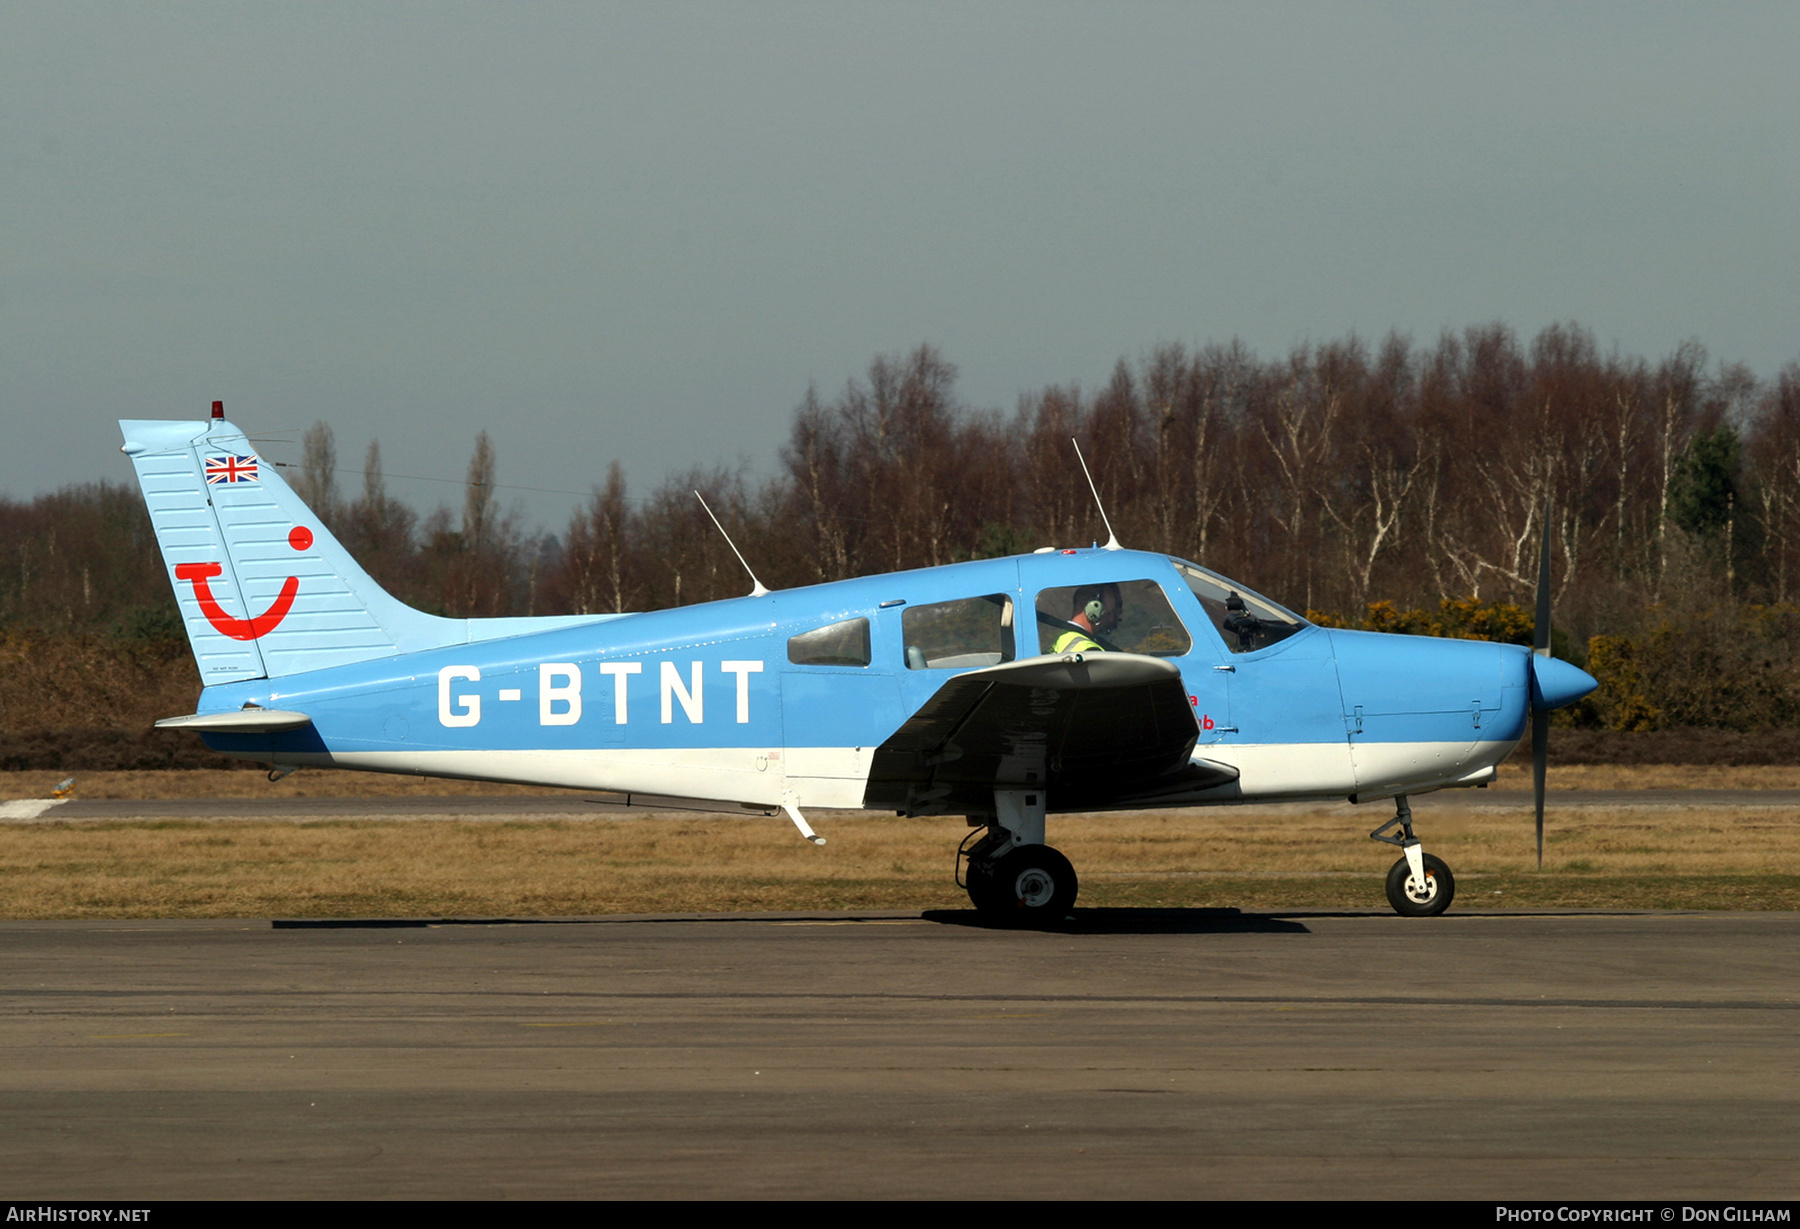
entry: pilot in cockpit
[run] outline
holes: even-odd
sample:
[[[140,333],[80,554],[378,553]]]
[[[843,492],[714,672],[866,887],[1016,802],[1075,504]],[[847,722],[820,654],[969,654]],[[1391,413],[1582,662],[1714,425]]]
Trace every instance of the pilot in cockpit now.
[[[1098,638],[1118,628],[1123,607],[1119,586],[1115,583],[1077,587],[1072,594],[1071,628],[1058,636],[1051,649],[1055,653],[1106,651],[1106,647]]]

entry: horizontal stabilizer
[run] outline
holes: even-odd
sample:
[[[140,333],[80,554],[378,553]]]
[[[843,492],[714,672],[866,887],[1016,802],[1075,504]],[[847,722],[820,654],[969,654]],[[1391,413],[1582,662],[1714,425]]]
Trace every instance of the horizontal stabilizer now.
[[[962,674],[951,679],[875,751],[864,806],[915,812],[989,811],[994,790],[1045,788],[1052,811],[1116,806],[1133,798],[1192,791],[1236,778],[1230,766],[1191,760],[1199,730],[1177,666],[1163,659],[1120,652],[1038,657]]]
[[[312,718],[304,713],[256,708],[205,714],[197,714],[161,719],[155,722],[156,729],[180,729],[209,732],[254,733],[287,731],[310,725]]]

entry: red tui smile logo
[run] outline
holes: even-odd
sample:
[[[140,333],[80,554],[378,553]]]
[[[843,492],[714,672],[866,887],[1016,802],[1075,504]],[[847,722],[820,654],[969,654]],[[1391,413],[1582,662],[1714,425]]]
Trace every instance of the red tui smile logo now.
[[[287,577],[277,598],[263,614],[247,619],[234,618],[225,611],[211,591],[209,581],[223,572],[221,563],[177,563],[175,570],[176,579],[191,581],[202,612],[217,631],[233,639],[247,641],[258,639],[275,629],[291,610],[299,588],[298,577]],[[297,526],[289,533],[288,544],[297,551],[307,550],[312,544],[314,536],[305,526]]]

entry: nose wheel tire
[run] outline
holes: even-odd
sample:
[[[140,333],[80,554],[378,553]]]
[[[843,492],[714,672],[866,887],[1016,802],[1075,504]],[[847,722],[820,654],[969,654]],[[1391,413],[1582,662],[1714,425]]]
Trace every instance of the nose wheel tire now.
[[[1455,889],[1454,879],[1447,865],[1433,854],[1423,854],[1425,881],[1422,885],[1414,879],[1407,858],[1401,857],[1388,872],[1386,883],[1387,899],[1398,914],[1409,917],[1427,917],[1440,915],[1451,905]]]
[[[968,874],[968,890],[973,904],[984,917],[1013,924],[1032,925],[1061,921],[1073,906],[1079,887],[1076,873],[1066,857],[1049,846],[1033,845],[1017,847],[996,861],[971,864]]]

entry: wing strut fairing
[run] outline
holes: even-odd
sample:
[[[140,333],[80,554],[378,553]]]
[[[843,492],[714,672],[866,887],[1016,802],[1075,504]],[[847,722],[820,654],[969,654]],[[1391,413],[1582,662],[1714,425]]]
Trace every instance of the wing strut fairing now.
[[[1235,781],[1235,768],[1192,758],[1199,730],[1177,666],[1160,658],[1122,653],[1036,657],[954,676],[875,751],[864,806],[916,814],[992,811],[994,791],[1042,788],[1055,811],[1116,807]]]

